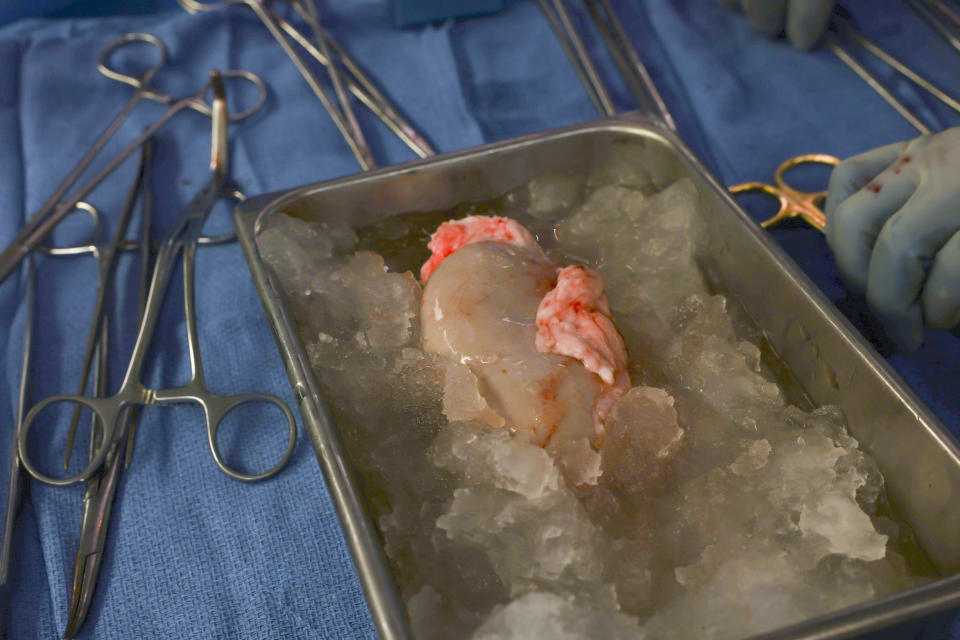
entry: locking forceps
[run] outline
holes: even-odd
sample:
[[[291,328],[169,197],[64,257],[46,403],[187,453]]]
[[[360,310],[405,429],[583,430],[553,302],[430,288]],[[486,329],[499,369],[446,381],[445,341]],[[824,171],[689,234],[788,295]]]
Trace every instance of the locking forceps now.
[[[112,241],[105,245],[94,245],[89,248],[98,260],[98,285],[92,320],[85,345],[84,356],[79,384],[78,394],[82,394],[86,388],[93,359],[93,353],[99,338],[100,344],[100,362],[106,362],[106,340],[98,337],[105,333],[106,316],[104,312],[111,281],[114,273],[115,258],[128,229],[136,202],[150,165],[152,141],[148,139],[142,147],[140,164],[132,186],[121,209]],[[80,406],[74,408],[68,433],[64,464],[64,470],[68,468],[80,412]],[[142,255],[149,257],[150,245],[141,245]],[[148,230],[149,221],[144,219],[144,228]],[[146,271],[142,269],[142,276],[146,276]]]
[[[370,149],[362,135],[356,137],[359,130],[353,131],[351,125],[340,109],[333,102],[318,80],[285,36],[272,13],[261,0],[222,0],[210,3],[193,0],[178,0],[181,6],[190,13],[195,13],[235,5],[246,5],[253,11],[294,64],[315,95],[320,101],[343,136],[363,170],[367,171],[377,166]],[[330,67],[333,68],[332,60]]]
[[[108,44],[99,55],[98,70],[109,78],[131,85],[136,89],[127,104],[104,131],[74,170],[68,175],[50,198],[20,231],[9,245],[0,255],[0,283],[10,274],[27,254],[39,245],[65,216],[146,140],[151,137],[179,112],[187,108],[210,116],[211,108],[204,98],[211,85],[206,82],[196,94],[176,100],[169,95],[156,92],[149,83],[165,62],[166,52],[161,42],[149,34],[132,33],[124,35]],[[169,105],[169,109],[138,138],[65,202],[61,203],[63,197],[116,131],[139,101],[145,97]],[[160,61],[138,76],[124,74],[107,66],[109,54],[121,47],[135,42],[144,42],[156,47],[160,52]],[[242,120],[257,111],[266,100],[266,89],[261,79],[249,71],[234,70],[221,73],[224,78],[239,77],[251,82],[257,86],[259,93],[258,99],[250,108],[227,116],[230,121]]]
[[[909,80],[955,112],[960,113],[960,102],[929,81],[859,32],[850,23],[848,18],[834,23],[833,28],[844,35],[861,48],[888,65],[901,75]],[[888,90],[881,82],[852,56],[842,45],[841,41],[829,35],[825,42],[830,51],[855,73],[889,104],[921,134],[928,134],[933,131],[914,113]],[[850,13],[843,9],[837,9],[842,17],[849,18]]]
[[[673,131],[677,129],[674,119],[632,43],[617,14],[608,0],[582,0],[596,28],[602,37],[611,56],[620,68],[623,77],[644,113],[658,120],[665,126]],[[585,45],[563,0],[547,0],[538,0],[541,9],[573,66],[596,109],[601,116],[614,116],[617,111],[609,92],[590,56]]]
[[[345,89],[349,91],[421,158],[435,155],[435,151],[408,121],[404,119],[331,36],[320,27],[315,8],[308,0],[294,0],[294,6],[314,32],[317,41],[316,46],[296,27],[261,0],[222,0],[210,2],[195,0],[177,0],[181,7],[192,14],[241,5],[249,7],[294,64],[305,81],[329,114],[364,171],[376,168],[376,162],[346,100]],[[305,61],[293,46],[298,45],[317,61],[328,68],[340,105],[335,104]],[[342,73],[337,67],[340,62],[350,74]]]
[[[323,28],[318,28],[318,37],[323,37],[326,42],[326,55],[319,47],[319,42],[316,46],[294,25],[271,9],[267,8],[268,13],[280,29],[322,65],[329,67],[337,64],[337,59],[349,73],[343,77],[347,89],[421,159],[436,155],[436,151],[392,105],[360,67],[338,43]]]
[[[139,326],[132,355],[118,393],[108,398],[93,398],[81,395],[58,395],[47,398],[36,405],[26,414],[18,441],[18,449],[25,469],[37,479],[48,484],[63,486],[89,479],[103,466],[107,457],[124,439],[124,414],[133,406],[194,402],[203,408],[209,448],[218,467],[230,477],[244,481],[256,481],[270,477],[282,469],[292,454],[296,438],[296,424],[289,408],[276,396],[254,393],[225,396],[214,395],[206,388],[198,340],[194,289],[196,248],[204,223],[215,204],[225,194],[228,162],[226,98],[220,73],[212,72],[209,84],[214,93],[212,112],[211,177],[175,221],[157,256],[142,321]],[[102,427],[102,437],[96,445],[86,468],[78,474],[63,478],[53,477],[42,472],[30,457],[29,437],[38,415],[44,408],[59,402],[83,405],[96,416]],[[289,437],[286,449],[275,465],[262,473],[245,473],[229,466],[222,456],[217,440],[218,430],[225,415],[234,408],[254,402],[272,404],[282,411],[287,423]],[[149,389],[139,382],[168,284],[182,253],[185,325],[191,370],[190,380],[181,387],[166,389]]]
[[[32,256],[24,262],[24,308],[25,312],[20,381],[13,433],[13,439],[8,480],[8,492],[2,544],[0,548],[0,586],[6,583],[10,566],[14,528],[22,487],[22,464],[19,457],[17,443],[26,409],[30,374],[36,300],[36,271],[35,262]],[[100,265],[99,249],[91,243],[65,247],[53,247],[41,246],[40,250],[43,254],[55,257],[71,256],[91,253]],[[106,361],[106,330],[99,332],[90,356],[91,364],[94,358],[99,359],[98,374],[94,384],[98,388],[103,378],[103,371]],[[88,214],[93,223],[94,234],[98,233],[101,227],[100,213],[86,202],[80,202],[74,210],[79,213]]]
[[[0,549],[0,586],[5,585],[8,577],[15,519],[21,491],[21,464],[17,451],[17,444],[25,411],[28,392],[35,309],[36,305],[35,268],[32,257],[25,264],[25,324],[23,342],[23,353],[21,363],[21,374],[13,433],[14,437],[14,446],[11,451],[8,491],[2,545]]]
[[[117,488],[121,466],[128,466],[133,449],[135,417],[131,408],[123,414],[120,441],[107,456],[102,469],[87,480],[83,500],[83,512],[66,628],[63,638],[70,638],[77,632],[85,619],[92,599],[102,559],[113,503]],[[94,395],[101,398],[107,386],[107,316],[104,308],[113,279],[115,258],[122,245],[138,196],[142,196],[140,240],[138,247],[141,253],[138,322],[143,320],[150,265],[150,229],[152,204],[146,182],[151,169],[152,141],[148,140],[142,148],[139,167],[132,186],[126,198],[110,243],[102,246],[94,245],[90,247],[99,262],[98,292],[86,348],[79,394],[84,392],[92,358],[94,342],[100,334],[99,365],[94,385]],[[70,455],[72,442],[79,416],[79,405],[72,415],[66,455]],[[102,435],[96,417],[92,426],[95,435],[90,440],[90,456],[95,455],[97,445]],[[126,463],[121,462],[125,451]]]
[[[149,85],[153,77],[166,63],[167,55],[166,48],[160,40],[149,34],[143,33],[128,33],[108,43],[98,56],[97,70],[106,77],[133,86],[135,90],[125,105],[96,140],[74,168],[61,182],[50,196],[30,218],[10,244],[14,246],[29,242],[38,227],[66,194],[141,100],[146,99],[169,103],[170,97],[153,90]],[[135,43],[147,44],[155,48],[159,57],[158,61],[137,77],[119,72],[109,66],[110,56],[119,49]],[[6,275],[0,275],[1,282]]]

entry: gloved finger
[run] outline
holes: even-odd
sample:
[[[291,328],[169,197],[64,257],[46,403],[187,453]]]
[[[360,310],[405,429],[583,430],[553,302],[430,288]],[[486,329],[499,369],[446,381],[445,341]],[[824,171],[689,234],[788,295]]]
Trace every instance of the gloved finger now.
[[[886,222],[876,241],[870,263],[867,290],[867,303],[885,319],[888,325],[894,328],[894,338],[909,349],[918,348],[923,336],[923,314],[921,304],[921,291],[926,275],[924,261],[934,257],[957,230],[957,226],[940,223],[943,208],[920,191]]]
[[[782,31],[787,7],[787,0],[740,0],[740,4],[753,27],[767,36],[775,36]]]
[[[923,290],[922,299],[925,321],[930,326],[943,329],[951,329],[960,325],[960,231],[957,231],[937,253]]]
[[[859,291],[867,289],[872,254],[876,240],[890,217],[894,215],[909,200],[916,190],[915,178],[911,175],[886,172],[878,176],[855,194],[843,201],[827,219],[832,222],[831,235],[827,238],[841,276],[853,288]]]
[[[806,50],[812,47],[819,39],[825,30],[827,24],[832,13],[834,0],[789,0],[787,16],[787,35],[794,47],[800,50]]]
[[[831,222],[832,214],[839,205],[849,197],[864,187],[871,180],[892,164],[902,153],[909,142],[899,142],[877,148],[861,154],[848,158],[834,168],[830,177],[828,189],[828,195],[825,205],[825,211],[827,218],[827,237],[830,238]]]

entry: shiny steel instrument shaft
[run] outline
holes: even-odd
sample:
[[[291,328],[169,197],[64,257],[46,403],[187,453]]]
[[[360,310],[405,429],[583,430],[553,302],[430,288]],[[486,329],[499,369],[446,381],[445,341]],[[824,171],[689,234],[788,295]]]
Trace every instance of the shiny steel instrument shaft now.
[[[916,117],[910,109],[894,96],[880,83],[878,79],[858,62],[832,38],[828,38],[826,43],[829,48],[837,57],[860,77],[877,93],[900,113],[904,118],[922,134],[929,134],[932,130]]]
[[[339,112],[357,145],[362,150],[368,155],[367,161],[371,166],[375,166],[371,151],[344,89],[341,73],[335,60],[330,54],[327,35],[320,25],[318,14],[314,0],[294,0],[293,5],[295,9],[306,22],[313,32],[315,41],[321,52],[330,62],[326,67],[339,104]]]
[[[436,151],[432,147],[415,129],[407,120],[400,115],[358,66],[334,40],[328,38],[327,43],[329,48],[338,55],[345,68],[350,72],[351,76],[344,78],[348,90],[373,113],[419,157],[424,158],[436,155]],[[271,16],[285,33],[306,51],[312,57],[323,65],[336,64],[329,59],[295,26],[268,8]]]
[[[657,118],[673,131],[677,130],[675,122],[664,101],[645,66],[639,56],[614,9],[607,0],[586,0],[587,7],[595,24],[605,41],[609,51],[619,66],[626,81],[641,108],[644,112]]]
[[[616,114],[616,109],[604,84],[578,32],[574,26],[570,16],[562,0],[552,0],[552,7],[548,0],[538,0],[540,7],[574,67],[595,107],[601,116],[610,116]]]
[[[7,504],[2,544],[0,551],[0,585],[6,584],[9,572],[14,525],[19,504],[23,472],[16,444],[20,433],[26,408],[29,383],[29,377],[36,302],[35,283],[35,268],[33,260],[29,259],[25,264],[24,300],[25,310],[23,346],[20,381],[13,431],[14,445],[11,450]]]

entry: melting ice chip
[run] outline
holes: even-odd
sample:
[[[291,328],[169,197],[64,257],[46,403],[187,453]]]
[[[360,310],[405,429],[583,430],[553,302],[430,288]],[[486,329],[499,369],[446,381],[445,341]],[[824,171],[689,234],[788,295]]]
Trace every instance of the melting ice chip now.
[[[829,552],[842,554],[855,558],[867,561],[881,560],[886,556],[887,536],[876,531],[869,517],[851,497],[837,491],[823,494],[817,504],[811,507],[805,506],[801,511],[799,525],[805,536],[820,535],[827,539]]]
[[[473,640],[518,640],[530,638],[548,638],[552,640],[592,640],[599,637],[608,640],[641,640],[645,637],[636,619],[622,614],[595,610],[577,605],[555,594],[542,592],[534,592],[523,596],[502,607],[486,620],[473,636]]]

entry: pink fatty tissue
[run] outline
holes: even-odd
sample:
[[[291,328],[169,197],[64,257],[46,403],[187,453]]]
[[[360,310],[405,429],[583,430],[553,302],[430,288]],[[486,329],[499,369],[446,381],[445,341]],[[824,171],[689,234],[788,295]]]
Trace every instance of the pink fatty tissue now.
[[[432,235],[427,246],[433,254],[421,268],[420,277],[424,285],[432,273],[446,257],[463,247],[478,242],[502,242],[516,245],[542,253],[540,248],[532,234],[516,221],[505,217],[471,216],[462,219],[442,223]]]
[[[631,385],[627,367],[627,351],[623,340],[613,323],[608,302],[603,294],[604,282],[599,274],[582,266],[568,266],[559,270],[556,287],[546,294],[539,305],[536,316],[536,349],[541,352],[551,352],[581,360],[587,370],[597,374],[605,385],[595,409],[601,420],[606,417],[616,400],[628,391]]]

